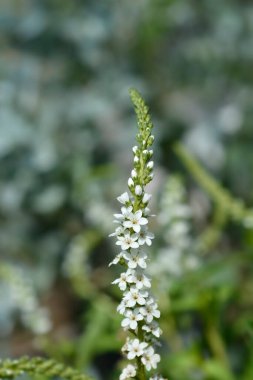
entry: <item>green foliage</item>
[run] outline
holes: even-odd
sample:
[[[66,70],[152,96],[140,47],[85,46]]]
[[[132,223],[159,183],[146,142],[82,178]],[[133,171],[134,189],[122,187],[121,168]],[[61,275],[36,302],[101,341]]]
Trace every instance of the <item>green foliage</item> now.
[[[67,380],[89,380],[89,377],[70,367],[68,367],[54,360],[37,357],[33,358],[24,357],[14,360],[7,359],[0,361],[0,379],[13,379],[25,373],[26,373],[32,376],[42,375],[48,377],[53,377],[57,376]]]
[[[245,206],[242,200],[237,199],[230,194],[228,190],[224,189],[208,172],[203,169],[201,165],[180,143],[175,146],[175,151],[189,172],[203,189],[207,192],[214,204],[213,220],[211,224],[202,235],[200,239],[200,249],[207,251],[212,249],[219,239],[223,229],[228,221],[231,220],[242,223],[243,225],[251,227],[253,219],[253,211]]]

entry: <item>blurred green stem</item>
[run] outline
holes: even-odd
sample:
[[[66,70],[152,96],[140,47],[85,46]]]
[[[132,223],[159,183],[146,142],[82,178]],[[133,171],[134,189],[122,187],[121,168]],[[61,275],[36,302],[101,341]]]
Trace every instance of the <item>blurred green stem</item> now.
[[[232,374],[228,357],[227,356],[225,345],[221,336],[217,328],[215,321],[212,316],[208,313],[204,313],[205,329],[206,338],[208,342],[211,351],[215,358],[221,363],[222,363],[225,368],[231,373],[232,378]]]

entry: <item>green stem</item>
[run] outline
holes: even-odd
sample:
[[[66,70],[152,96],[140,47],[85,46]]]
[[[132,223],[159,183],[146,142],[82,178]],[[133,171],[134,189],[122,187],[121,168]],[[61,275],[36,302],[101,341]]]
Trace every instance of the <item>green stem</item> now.
[[[204,312],[205,326],[205,331],[207,340],[211,351],[216,358],[224,367],[232,380],[235,380],[232,372],[227,354],[226,348],[223,340],[220,334],[216,325],[215,320],[205,313]]]
[[[139,357],[137,360],[137,378],[140,380],[146,380],[146,376],[145,369],[144,365],[141,363],[141,359]]]
[[[140,380],[146,380],[146,375],[145,368],[142,362],[141,363],[141,358],[137,358],[137,378]],[[139,341],[141,341],[141,343],[144,339],[142,327],[142,323],[139,324],[137,334]]]

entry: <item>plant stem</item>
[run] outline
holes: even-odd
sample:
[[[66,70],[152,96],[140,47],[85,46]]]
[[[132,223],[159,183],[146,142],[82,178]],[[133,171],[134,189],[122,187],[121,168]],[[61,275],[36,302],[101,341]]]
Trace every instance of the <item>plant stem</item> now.
[[[145,368],[142,362],[141,363],[141,358],[137,358],[137,376],[139,380],[146,380],[146,375]],[[142,341],[143,341],[143,337],[142,324],[141,322],[140,325],[138,327],[137,335],[139,340]]]
[[[139,357],[137,360],[137,376],[139,380],[146,380],[146,375],[144,366],[141,362],[141,360]]]
[[[212,353],[213,353],[214,357],[223,365],[232,380],[234,377],[233,373],[231,369],[225,345],[223,340],[219,332],[215,322],[215,317],[210,317],[210,314],[204,313],[205,323],[205,331],[207,340]]]

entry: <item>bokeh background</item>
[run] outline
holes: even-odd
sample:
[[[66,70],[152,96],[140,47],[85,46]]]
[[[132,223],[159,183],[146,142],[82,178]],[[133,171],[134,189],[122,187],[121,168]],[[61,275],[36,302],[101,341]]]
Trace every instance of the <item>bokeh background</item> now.
[[[24,354],[51,356],[104,380],[117,378],[122,362],[119,352],[124,338],[115,309],[121,295],[109,284],[115,277],[114,269],[106,267],[116,253],[113,241],[108,239],[108,234],[113,231],[112,214],[117,210],[116,197],[124,191],[131,166],[136,124],[127,89],[133,86],[141,92],[150,106],[155,126],[155,178],[150,190],[153,194],[152,210],[158,215],[151,226],[157,237],[150,253],[153,257],[150,271],[154,279],[154,291],[158,298],[163,315],[161,322],[164,332],[161,371],[169,380],[251,380],[253,376],[253,230],[252,208],[253,200],[253,105],[253,3],[249,0],[140,0],[136,1],[48,0],[0,0],[0,301],[0,357],[17,357]],[[181,143],[187,150],[187,154],[179,147],[175,151],[175,144]]]

